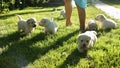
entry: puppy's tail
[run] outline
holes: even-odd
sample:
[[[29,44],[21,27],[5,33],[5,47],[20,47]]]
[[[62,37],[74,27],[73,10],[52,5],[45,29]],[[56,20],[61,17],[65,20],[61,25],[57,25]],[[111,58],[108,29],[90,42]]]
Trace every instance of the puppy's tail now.
[[[54,12],[50,14],[52,15],[50,16],[51,18],[52,23],[54,20]]]
[[[20,15],[16,14],[15,15],[20,19],[18,20],[22,20],[22,17]]]

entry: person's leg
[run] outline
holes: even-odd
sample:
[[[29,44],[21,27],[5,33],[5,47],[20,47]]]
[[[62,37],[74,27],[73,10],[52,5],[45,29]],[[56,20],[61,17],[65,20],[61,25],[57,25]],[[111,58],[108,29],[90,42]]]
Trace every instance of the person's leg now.
[[[66,26],[68,26],[72,25],[71,21],[70,18],[71,20],[72,9],[71,4],[71,0],[64,0],[65,5],[66,17]]]
[[[80,8],[77,4],[78,13],[80,25],[80,30],[83,32],[85,29],[85,24],[86,16],[86,12],[84,8]]]

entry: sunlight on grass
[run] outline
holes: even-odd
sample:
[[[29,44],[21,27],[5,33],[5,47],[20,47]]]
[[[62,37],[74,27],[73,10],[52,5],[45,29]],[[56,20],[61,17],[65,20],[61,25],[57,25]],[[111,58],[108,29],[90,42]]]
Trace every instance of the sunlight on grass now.
[[[77,38],[79,33],[79,23],[80,25],[78,18],[77,10],[75,7],[73,10],[72,19],[73,25],[69,27],[66,27],[65,24],[65,19],[62,19],[62,17],[59,17],[60,13],[60,10],[65,7],[64,6],[60,6],[58,11],[54,13],[54,20],[57,24],[59,27],[58,31],[57,33],[53,35],[49,34],[47,35],[43,33],[44,28],[39,26],[36,27],[35,32],[34,32],[30,34],[32,35],[21,38],[20,38],[18,33],[17,32],[17,23],[19,19],[14,15],[17,14],[21,15],[23,19],[26,19],[32,17],[36,17],[37,21],[39,22],[41,18],[46,17],[50,19],[50,16],[53,12],[51,7],[48,8],[38,7],[33,8],[29,7],[25,9],[20,11],[18,10],[11,11],[10,13],[5,14],[1,14],[0,17],[1,24],[0,25],[0,68],[23,68],[21,67],[30,68],[95,68],[109,68],[113,67],[118,68],[120,64],[120,57],[119,59],[120,53],[120,46],[119,48],[120,41],[119,43],[120,37],[120,27],[117,28],[110,31],[101,31],[100,29],[99,33],[101,33],[98,39],[93,48],[88,51],[88,55],[90,58],[90,59],[82,57],[82,54],[79,53],[77,49]],[[87,14],[86,24],[90,19],[94,19],[95,18],[97,14],[104,14],[108,17],[110,18],[110,17],[100,10],[97,9],[93,6],[88,6],[86,10]],[[118,22],[120,21],[113,19]],[[99,25],[100,26],[99,22],[97,22]]]

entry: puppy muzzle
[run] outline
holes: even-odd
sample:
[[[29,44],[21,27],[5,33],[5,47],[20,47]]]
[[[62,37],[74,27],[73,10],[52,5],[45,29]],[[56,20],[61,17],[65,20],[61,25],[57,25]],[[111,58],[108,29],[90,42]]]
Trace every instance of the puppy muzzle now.
[[[95,20],[98,20],[96,17]]]
[[[33,26],[34,27],[36,27],[35,23]]]
[[[41,26],[43,26],[43,24],[41,23],[38,24]]]
[[[95,30],[98,30],[94,28],[90,30],[97,31]]]
[[[86,46],[86,44],[83,44],[84,49]]]

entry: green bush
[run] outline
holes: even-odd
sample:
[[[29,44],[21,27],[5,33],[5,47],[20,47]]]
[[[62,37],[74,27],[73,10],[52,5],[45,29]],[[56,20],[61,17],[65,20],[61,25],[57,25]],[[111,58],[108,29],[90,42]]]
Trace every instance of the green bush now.
[[[9,11],[8,7],[9,7],[8,3],[3,2],[1,6],[1,13],[5,13]]]
[[[63,0],[62,1],[60,0],[0,0],[0,10],[1,8],[0,13],[5,13],[9,11],[14,9],[18,9],[19,7],[20,10],[28,6],[29,7],[43,6],[51,5],[50,4],[50,3],[55,3],[55,4],[60,2],[63,3]],[[54,4],[51,4],[52,5]]]

